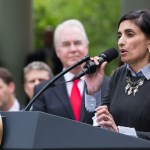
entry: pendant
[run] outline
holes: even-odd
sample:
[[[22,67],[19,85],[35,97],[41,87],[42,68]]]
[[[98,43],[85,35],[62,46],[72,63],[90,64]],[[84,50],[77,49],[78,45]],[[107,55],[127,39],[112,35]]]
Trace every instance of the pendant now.
[[[125,93],[127,93],[127,92],[130,87],[130,85],[129,82],[125,88]]]
[[[132,93],[132,89],[134,88],[130,87],[128,91],[128,95],[130,95]]]
[[[134,95],[138,92],[138,88],[144,84],[145,77],[142,78],[135,82],[132,82],[130,77],[128,77],[127,80],[127,85],[125,87],[125,93],[127,93],[127,95],[131,95],[133,92],[133,96],[136,96]]]
[[[138,85],[133,91],[133,95],[135,96],[135,95],[138,91]]]
[[[143,85],[144,81],[145,80],[140,80],[139,82],[139,86]]]

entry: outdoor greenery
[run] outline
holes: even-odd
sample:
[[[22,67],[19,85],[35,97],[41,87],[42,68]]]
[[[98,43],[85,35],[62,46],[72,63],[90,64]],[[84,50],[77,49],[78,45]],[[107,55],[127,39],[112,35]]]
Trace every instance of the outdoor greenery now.
[[[118,48],[117,47],[117,24],[120,17],[120,4],[120,0],[42,0],[33,0],[33,12],[35,35],[35,48],[37,49],[41,44],[41,33],[43,30],[47,25],[51,25],[55,28],[59,23],[67,19],[74,18],[79,19],[83,24],[84,25],[88,35],[90,43],[89,48],[89,54],[90,56],[94,56],[100,54],[100,52],[104,51],[109,48],[114,47]],[[113,69],[115,68],[117,64],[117,60],[116,60],[107,65],[106,72],[107,74],[111,74]]]

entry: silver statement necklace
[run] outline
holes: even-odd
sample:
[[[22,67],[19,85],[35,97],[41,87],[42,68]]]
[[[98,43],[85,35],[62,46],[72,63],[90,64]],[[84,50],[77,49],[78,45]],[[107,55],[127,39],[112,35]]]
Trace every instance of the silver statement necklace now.
[[[133,92],[133,96],[135,96],[135,95],[138,91],[139,89],[138,88],[144,84],[145,77],[140,78],[138,81],[134,82],[131,81],[131,77],[127,77],[127,81],[126,79],[127,83],[127,84],[125,88],[125,93],[127,93],[127,95],[131,95]]]

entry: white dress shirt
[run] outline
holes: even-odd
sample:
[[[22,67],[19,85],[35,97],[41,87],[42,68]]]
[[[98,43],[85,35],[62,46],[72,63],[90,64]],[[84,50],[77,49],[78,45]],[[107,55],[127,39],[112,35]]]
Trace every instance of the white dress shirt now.
[[[81,96],[83,96],[84,88],[84,83],[85,85],[84,81],[85,83],[84,78],[85,77],[81,77],[79,82],[78,83],[78,87],[80,91]],[[70,97],[73,84],[73,82],[67,82],[66,85],[69,97]],[[70,81],[74,76],[75,75],[70,72],[69,72],[65,74],[64,77],[66,81]]]
[[[20,110],[20,106],[18,100],[16,99],[15,98],[13,106],[7,111],[19,111]]]

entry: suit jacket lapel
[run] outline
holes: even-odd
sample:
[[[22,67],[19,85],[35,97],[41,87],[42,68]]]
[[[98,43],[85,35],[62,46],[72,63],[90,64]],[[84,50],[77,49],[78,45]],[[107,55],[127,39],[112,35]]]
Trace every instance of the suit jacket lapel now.
[[[57,87],[53,88],[54,95],[55,94],[58,98],[58,99],[62,104],[64,107],[64,108],[68,114],[69,114],[72,119],[74,119],[74,116],[72,108],[70,103],[70,99],[68,95],[68,93],[66,87],[66,83],[62,83],[57,85],[55,86]],[[64,81],[65,81],[64,77],[62,77],[55,82],[58,83]]]

